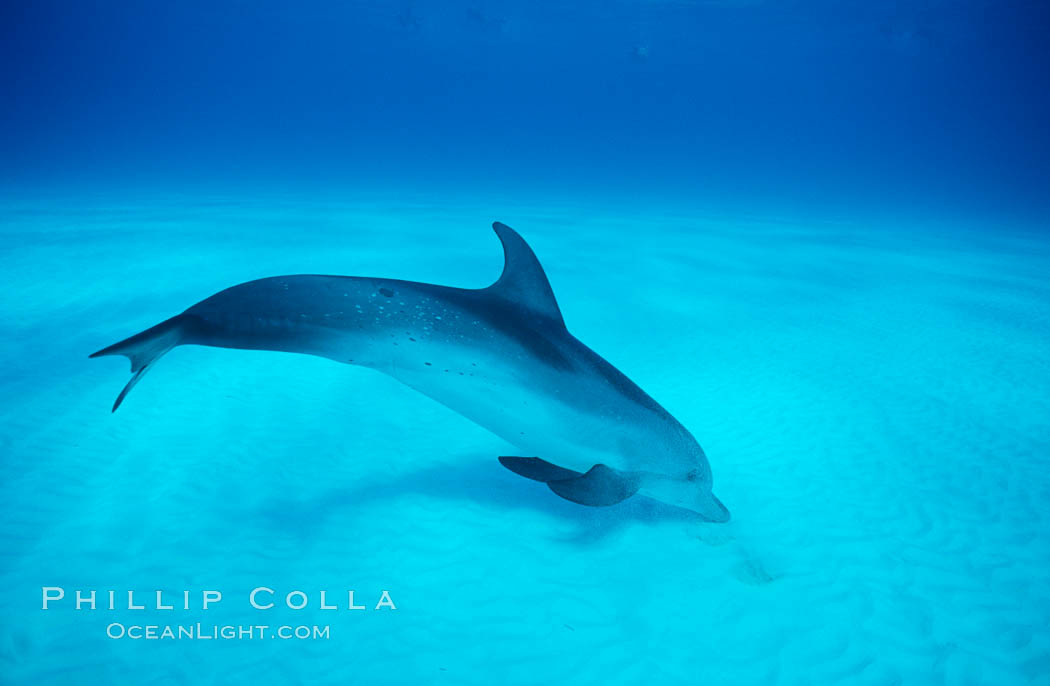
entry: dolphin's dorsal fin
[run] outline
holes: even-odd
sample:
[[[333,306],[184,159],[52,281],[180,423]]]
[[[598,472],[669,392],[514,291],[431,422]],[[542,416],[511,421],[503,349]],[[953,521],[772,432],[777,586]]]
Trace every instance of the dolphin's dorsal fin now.
[[[495,295],[511,302],[519,304],[536,313],[551,319],[560,324],[564,325],[562,317],[553,292],[542,267],[532,250],[520,235],[508,226],[499,222],[494,222],[493,228],[501,241],[504,249],[505,262],[504,269],[499,279],[486,290]]]

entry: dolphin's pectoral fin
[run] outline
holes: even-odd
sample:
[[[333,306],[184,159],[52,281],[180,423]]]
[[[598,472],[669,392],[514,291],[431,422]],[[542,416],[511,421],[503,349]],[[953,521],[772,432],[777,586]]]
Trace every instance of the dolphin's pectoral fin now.
[[[584,476],[579,472],[557,466],[536,457],[499,456],[499,460],[502,465],[514,473],[529,479],[544,482],[568,480]]]
[[[640,482],[638,477],[621,473],[603,464],[594,465],[586,474],[555,465],[536,457],[499,456],[499,460],[501,464],[514,473],[529,479],[545,482],[552,491],[561,497],[576,503],[589,506],[609,506],[620,502],[635,494],[639,490]]]
[[[640,478],[619,472],[603,464],[597,464],[586,473],[577,477],[561,480],[548,481],[547,485],[556,494],[570,501],[589,506],[608,506],[616,504],[635,494],[640,489]]]

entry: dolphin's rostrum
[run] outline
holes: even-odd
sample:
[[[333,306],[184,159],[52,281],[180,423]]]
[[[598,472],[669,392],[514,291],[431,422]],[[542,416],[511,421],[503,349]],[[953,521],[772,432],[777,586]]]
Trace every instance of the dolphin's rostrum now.
[[[130,358],[133,375],[116,400],[113,411],[155,361],[178,344],[304,353],[380,370],[486,428],[533,457],[500,457],[501,464],[519,475],[546,483],[556,495],[589,506],[613,505],[637,493],[695,511],[711,522],[728,522],[729,512],[711,492],[712,478],[706,455],[690,433],[637,385],[568,332],[544,271],[530,248],[514,230],[498,222],[493,226],[503,245],[506,261],[501,277],[488,288],[466,289],[397,280],[362,277],[299,275],[266,278],[233,286],[196,304],[180,314],[90,356],[121,354]]]

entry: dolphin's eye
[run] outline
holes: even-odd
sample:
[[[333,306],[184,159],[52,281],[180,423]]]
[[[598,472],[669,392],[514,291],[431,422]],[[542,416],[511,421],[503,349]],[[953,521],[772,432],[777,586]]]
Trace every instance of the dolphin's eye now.
[[[699,469],[694,469],[685,476],[688,481],[696,481],[699,477]]]

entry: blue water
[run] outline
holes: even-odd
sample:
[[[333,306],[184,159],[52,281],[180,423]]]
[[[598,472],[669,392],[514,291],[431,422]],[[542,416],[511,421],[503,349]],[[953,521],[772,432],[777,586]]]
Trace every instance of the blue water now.
[[[1042,3],[655,2],[486,4],[405,2],[317,4],[7,4],[0,19],[0,265],[6,286],[0,292],[0,683],[721,684],[1044,684],[1050,679],[1050,361],[1050,109],[1045,42],[1050,16]],[[540,256],[570,331],[644,388],[700,439],[732,522],[711,525],[641,498],[608,508],[581,508],[502,468],[495,457],[514,449],[448,409],[373,371],[307,356],[183,346],[166,355],[113,415],[109,406],[128,377],[126,359],[86,356],[237,282],[283,273],[370,275],[468,287],[489,285],[503,266],[492,220],[515,226]],[[264,638],[111,638],[115,626],[267,626]],[[284,640],[271,634],[281,627],[327,627],[326,636]],[[273,590],[274,609],[254,609],[247,598],[259,586]],[[76,591],[96,591],[96,609],[75,609]],[[42,609],[44,588],[62,588],[65,596]],[[304,610],[284,606],[291,591],[305,593]],[[202,609],[204,591],[221,591],[223,600]],[[377,607],[385,589],[396,608]]]

